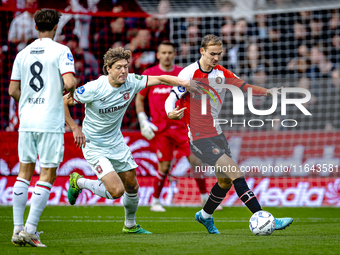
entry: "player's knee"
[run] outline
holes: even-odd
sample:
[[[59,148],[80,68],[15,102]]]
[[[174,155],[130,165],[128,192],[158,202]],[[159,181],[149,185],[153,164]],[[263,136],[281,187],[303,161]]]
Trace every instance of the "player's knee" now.
[[[114,199],[121,198],[119,197],[123,196],[124,192],[124,188],[123,186],[121,187],[113,187],[108,190],[108,191],[112,197]]]
[[[224,179],[218,179],[218,182],[219,186],[223,189],[230,189],[232,187],[233,183],[232,184],[232,179],[226,178],[222,178]]]
[[[126,192],[129,193],[138,193],[139,187],[139,186],[138,182],[135,183],[126,185]]]
[[[167,174],[169,171],[171,163],[169,162],[163,162],[159,164],[159,171],[164,174]]]

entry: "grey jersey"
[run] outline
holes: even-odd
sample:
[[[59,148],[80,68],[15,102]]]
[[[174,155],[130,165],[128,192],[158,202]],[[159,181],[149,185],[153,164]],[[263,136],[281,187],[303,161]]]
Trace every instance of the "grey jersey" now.
[[[85,103],[85,117],[83,123],[83,132],[89,142],[93,145],[101,147],[113,147],[124,141],[121,131],[121,126],[122,120],[128,106],[138,92],[146,87],[148,78],[147,77],[133,74],[128,74],[127,81],[118,88],[112,87],[108,80],[108,76],[100,76],[97,80],[89,82],[83,86],[78,88],[74,94],[74,101],[81,103]]]

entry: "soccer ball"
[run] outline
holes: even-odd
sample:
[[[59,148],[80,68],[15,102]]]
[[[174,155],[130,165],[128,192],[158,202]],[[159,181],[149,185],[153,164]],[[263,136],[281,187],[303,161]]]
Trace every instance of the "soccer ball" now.
[[[249,224],[250,230],[251,230],[253,234],[261,236],[266,235],[270,235],[275,229],[275,219],[269,212],[265,211],[259,211],[255,213],[254,213],[250,219]]]

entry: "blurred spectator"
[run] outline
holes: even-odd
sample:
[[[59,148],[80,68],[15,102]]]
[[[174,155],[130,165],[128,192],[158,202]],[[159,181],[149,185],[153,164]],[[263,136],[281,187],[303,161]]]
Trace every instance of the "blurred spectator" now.
[[[113,18],[107,27],[103,28],[95,38],[94,45],[94,51],[97,57],[100,61],[99,62],[100,67],[104,66],[103,65],[103,57],[106,52],[109,48],[113,47],[114,44],[120,42],[120,44],[123,48],[128,42],[128,38],[126,37],[125,26],[125,22],[124,18]]]
[[[9,117],[9,103],[10,97],[8,94],[8,87],[10,74],[9,73],[9,66],[10,68],[9,61],[7,48],[8,47],[4,46],[0,48],[0,100],[0,130],[2,130],[7,126],[10,124],[8,123]]]
[[[267,18],[268,20],[268,16],[264,14],[259,14],[255,15],[255,21],[250,29],[251,33],[251,35],[256,37],[257,38],[261,39],[265,39],[268,37],[268,33],[267,29],[268,25]]]
[[[296,76],[298,77],[302,77],[306,76],[309,66],[310,68],[311,62],[309,56],[309,51],[306,45],[300,45],[298,49],[298,56],[290,60],[287,66],[288,73],[294,77]]]
[[[312,47],[310,57],[311,61],[311,65],[308,71],[308,77],[312,79],[327,79],[331,77],[331,72],[334,68],[335,67],[333,63],[329,60],[327,58],[325,55],[317,45],[316,45]]]
[[[331,45],[328,46],[330,59],[334,64],[340,64],[340,28],[337,32],[333,32],[332,36],[331,37]]]
[[[335,9],[331,10],[331,17],[328,23],[328,28],[329,28],[328,30],[332,31],[339,30],[340,28],[340,13],[339,15],[340,10],[338,9]]]
[[[168,40],[169,38],[168,19],[159,19],[155,17],[150,16],[145,19],[145,23],[146,29],[148,29],[150,31],[152,38],[152,43],[156,45],[165,40]]]
[[[194,25],[192,25],[187,28],[187,40],[189,48],[190,60],[191,63],[197,61],[199,58],[200,50],[200,46],[201,36],[198,27]]]
[[[248,30],[248,25],[246,20],[242,18],[236,22],[235,27],[235,34],[234,38],[235,40],[235,44],[229,51],[229,57],[230,63],[232,67],[232,70],[238,72],[239,68],[240,62],[242,63],[245,60],[246,56],[246,47],[247,49],[246,41]]]
[[[93,80],[97,78],[99,74],[99,67],[97,59],[95,58],[93,54],[88,51],[84,51],[83,49],[79,47],[79,40],[77,36],[75,35],[70,35],[66,37],[66,44],[70,49],[74,58],[75,71],[76,71],[77,86],[82,85],[91,80]]]
[[[132,52],[132,65],[135,73],[140,74],[146,69],[151,66],[156,62],[156,55],[155,46],[152,45],[151,40],[151,35],[150,31],[145,29],[140,29],[142,30],[139,30],[136,37],[132,39],[128,47]]]
[[[33,16],[38,7],[38,0],[26,0],[25,5],[25,9],[26,11],[14,18],[10,26],[8,34],[8,41],[16,45],[18,51],[22,50],[26,46],[29,41],[33,39],[38,38],[38,32],[35,28],[35,22]]]
[[[221,37],[223,44],[222,65],[228,69],[233,69],[231,63],[234,63],[238,61],[235,59],[230,59],[230,50],[235,46],[236,42],[234,37],[235,33],[235,28],[234,23],[228,23],[224,25],[223,25],[221,29]],[[235,57],[237,56],[233,55],[231,56]]]
[[[323,22],[321,18],[313,18],[310,22],[310,35],[308,38],[308,42],[313,45],[319,43],[319,44],[324,42],[326,38],[324,32],[324,26]]]
[[[270,66],[269,68],[269,63],[265,60],[262,52],[259,45],[255,43],[253,43],[248,46],[247,50],[247,54],[246,58],[244,62],[240,64],[240,70],[239,74],[241,75],[241,78],[253,78],[255,75],[255,73],[263,75],[264,74],[260,72],[264,72],[265,74],[269,74]]]

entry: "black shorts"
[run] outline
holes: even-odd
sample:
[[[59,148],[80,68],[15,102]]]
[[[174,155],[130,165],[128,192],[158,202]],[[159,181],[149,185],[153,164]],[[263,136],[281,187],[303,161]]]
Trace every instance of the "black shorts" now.
[[[206,163],[210,165],[210,166],[214,166],[219,158],[224,154],[228,155],[231,159],[232,158],[230,148],[227,140],[224,134],[223,133],[219,135],[209,138],[205,138],[194,141],[190,144],[191,150],[193,154],[197,157],[204,163]]]

